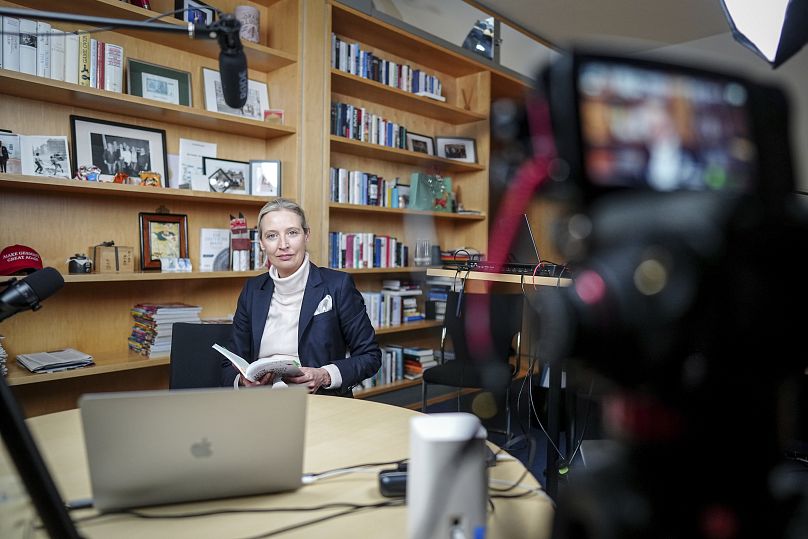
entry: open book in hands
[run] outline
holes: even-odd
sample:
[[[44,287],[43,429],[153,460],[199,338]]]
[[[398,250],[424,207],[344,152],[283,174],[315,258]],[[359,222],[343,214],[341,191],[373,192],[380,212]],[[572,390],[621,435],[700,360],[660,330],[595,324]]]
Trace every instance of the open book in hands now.
[[[298,360],[289,357],[277,358],[260,358],[253,363],[249,363],[244,359],[236,354],[217,344],[213,344],[213,348],[226,357],[242,375],[246,379],[253,382],[257,382],[266,374],[272,372],[280,377],[289,376],[300,376],[304,373],[300,370],[300,364]]]

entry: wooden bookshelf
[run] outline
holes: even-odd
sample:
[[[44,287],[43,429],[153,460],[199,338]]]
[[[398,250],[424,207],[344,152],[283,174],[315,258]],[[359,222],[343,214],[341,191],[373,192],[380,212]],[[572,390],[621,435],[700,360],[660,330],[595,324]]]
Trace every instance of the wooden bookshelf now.
[[[476,221],[483,221],[487,218],[485,214],[456,213],[431,211],[416,210],[405,208],[392,208],[364,205],[341,203],[337,203],[331,202],[329,206],[331,210],[338,211],[362,213],[375,214],[385,214],[393,216],[397,215],[404,216],[421,216],[438,219]]]
[[[149,358],[130,352],[124,355],[116,354],[109,354],[93,355],[95,365],[81,368],[57,372],[36,374],[32,373],[15,363],[9,362],[8,366],[9,372],[6,380],[9,386],[19,386],[23,385],[57,381],[113,373],[123,373],[134,370],[169,365],[170,361],[168,356]]]
[[[485,170],[485,166],[475,163],[466,163],[406,150],[363,142],[337,136],[331,135],[331,151],[339,152],[366,158],[387,161],[450,172],[477,172]]]
[[[249,271],[222,271],[202,272],[198,271],[186,272],[148,272],[72,274],[63,275],[65,283],[89,283],[122,282],[161,281],[214,279],[242,279],[263,274],[267,270],[253,270]]]
[[[344,268],[339,270],[356,275],[366,275],[389,274],[400,274],[423,273],[427,271],[427,267],[415,266],[408,266],[404,267],[369,268]]]
[[[383,335],[423,330],[437,328],[442,326],[442,322],[435,320],[424,320],[424,321],[405,323],[399,325],[376,328],[376,335]]]

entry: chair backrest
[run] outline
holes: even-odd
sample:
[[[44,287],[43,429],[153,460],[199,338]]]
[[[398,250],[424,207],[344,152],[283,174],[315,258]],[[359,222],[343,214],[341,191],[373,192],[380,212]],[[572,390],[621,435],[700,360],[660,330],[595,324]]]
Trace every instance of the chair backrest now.
[[[451,339],[456,360],[480,362],[487,361],[508,361],[510,354],[513,337],[522,330],[523,296],[520,294],[479,294],[451,292],[448,295],[444,323],[446,337]]]
[[[228,348],[231,337],[232,324],[206,324],[178,322],[173,324],[170,360],[170,389],[217,387],[221,386],[221,364],[222,356],[211,347],[216,342]]]

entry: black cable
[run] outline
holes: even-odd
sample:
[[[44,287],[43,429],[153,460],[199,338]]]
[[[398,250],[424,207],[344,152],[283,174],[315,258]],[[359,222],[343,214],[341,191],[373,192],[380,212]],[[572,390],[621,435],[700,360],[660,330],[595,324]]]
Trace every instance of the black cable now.
[[[363,463],[355,465],[342,467],[315,473],[304,474],[304,476],[311,477],[318,477],[327,474],[344,470],[350,470],[356,468],[383,466],[392,465],[399,465],[410,460],[407,458],[392,461],[369,463]]]

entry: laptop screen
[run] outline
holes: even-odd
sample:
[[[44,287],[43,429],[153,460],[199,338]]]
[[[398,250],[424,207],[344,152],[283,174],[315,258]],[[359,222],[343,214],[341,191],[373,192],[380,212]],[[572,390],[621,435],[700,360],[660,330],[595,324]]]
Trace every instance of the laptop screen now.
[[[539,254],[527,215],[525,213],[520,220],[519,227],[509,250],[506,262],[513,264],[522,264],[529,265],[534,267],[539,264],[540,260]]]

